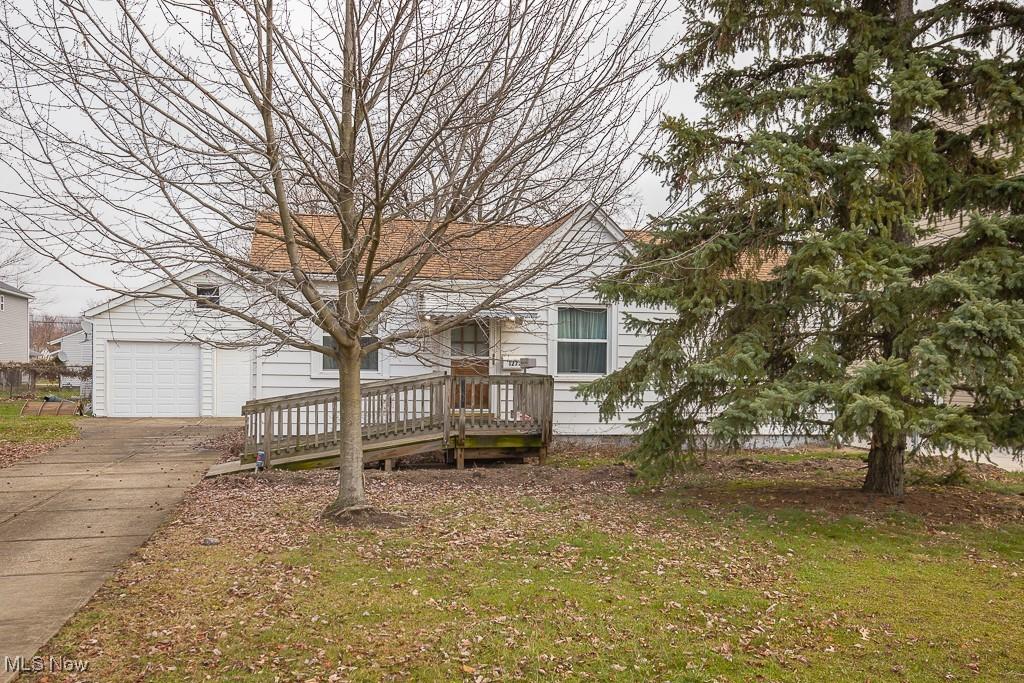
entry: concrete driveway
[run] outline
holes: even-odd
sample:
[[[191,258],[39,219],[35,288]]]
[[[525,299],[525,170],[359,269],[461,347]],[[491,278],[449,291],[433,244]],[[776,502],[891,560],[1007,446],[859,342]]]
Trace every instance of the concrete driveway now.
[[[1024,471],[1024,462],[1014,458],[1010,452],[1005,450],[997,450],[988,456],[988,460],[993,464],[1001,468],[1006,470],[1019,472]],[[988,464],[988,461],[982,457],[982,462]]]
[[[148,539],[217,457],[216,453],[196,448],[203,442],[242,422],[238,419],[105,419],[82,420],[82,440],[0,470],[0,683],[17,675],[9,670],[15,657],[22,656],[25,664],[138,546]]]

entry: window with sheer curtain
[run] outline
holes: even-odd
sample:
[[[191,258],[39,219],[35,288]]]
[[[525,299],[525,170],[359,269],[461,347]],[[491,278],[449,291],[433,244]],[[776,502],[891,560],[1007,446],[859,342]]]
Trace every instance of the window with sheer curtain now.
[[[608,312],[606,308],[584,308],[567,307],[558,309],[557,344],[557,373],[562,374],[605,374],[607,370],[608,354]]]

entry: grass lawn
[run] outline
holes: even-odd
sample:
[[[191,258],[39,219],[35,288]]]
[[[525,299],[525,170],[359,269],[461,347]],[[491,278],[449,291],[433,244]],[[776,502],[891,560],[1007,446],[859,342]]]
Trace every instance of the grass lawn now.
[[[57,444],[77,438],[78,430],[75,416],[31,416],[21,417],[20,414],[24,401],[0,401],[0,468],[26,457],[44,451]]]
[[[332,497],[332,472],[284,473],[206,481],[193,492],[172,523],[162,529],[40,653],[90,659],[88,680],[345,681],[407,680],[838,681],[1019,681],[1024,673],[1024,497],[1012,491],[1014,480],[990,469],[972,471],[965,486],[915,485],[901,503],[858,493],[861,462],[847,453],[713,456],[701,472],[683,475],[654,489],[640,487],[614,457],[577,466],[579,454],[553,458],[553,464],[469,470],[415,470],[368,474],[368,492],[376,505],[404,515],[408,525],[395,529],[348,530],[325,525],[316,516]]]
[[[76,387],[60,387],[56,385],[47,385],[39,384],[36,388],[35,396],[40,399],[45,396],[55,395],[61,398],[73,400],[78,400],[81,395],[81,390]]]

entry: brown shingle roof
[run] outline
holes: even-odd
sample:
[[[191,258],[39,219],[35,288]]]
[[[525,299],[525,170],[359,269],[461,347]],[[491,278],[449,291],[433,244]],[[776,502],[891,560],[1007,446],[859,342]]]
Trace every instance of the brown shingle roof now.
[[[652,241],[654,234],[651,230],[645,229],[627,229],[623,231],[628,241],[639,243],[643,243]]]
[[[741,278],[751,278],[764,281],[770,280],[776,277],[774,270],[784,265],[788,260],[788,256],[783,251],[770,252],[762,251],[758,256],[748,253],[740,254],[738,258],[738,267],[736,271]],[[644,229],[624,231],[628,240],[638,243],[652,242],[655,238],[657,233]],[[722,276],[727,279],[731,279],[735,277],[732,272],[727,272]]]
[[[410,268],[420,255],[429,254],[429,258],[416,277],[432,279],[494,280],[506,275],[572,215],[568,214],[544,226],[504,225],[480,225],[469,223],[451,223],[440,239],[428,245],[417,245],[424,233],[433,224],[419,220],[394,220],[381,232],[381,241],[374,258],[374,273],[404,271]],[[259,267],[274,272],[290,270],[290,266],[281,236],[282,232],[276,216],[262,216],[257,221],[257,229],[250,248],[250,260]],[[330,215],[296,214],[297,222],[301,222],[309,236],[330,253],[341,253],[341,234],[338,217]],[[308,246],[303,248],[300,256],[303,269],[307,273],[330,274],[332,270],[323,256]]]
[[[788,260],[788,255],[782,251],[769,252],[764,250],[756,256],[750,253],[739,254],[737,272],[741,278],[750,278],[762,281],[774,280],[777,276],[774,272],[776,268],[784,266]]]

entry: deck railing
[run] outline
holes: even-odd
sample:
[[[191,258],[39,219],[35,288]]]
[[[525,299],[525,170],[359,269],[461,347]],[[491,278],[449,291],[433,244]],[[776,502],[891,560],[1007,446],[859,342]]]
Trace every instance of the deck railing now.
[[[444,448],[459,448],[468,434],[527,434],[540,436],[545,445],[551,440],[554,380],[549,376],[529,375],[455,376],[438,373],[407,378],[366,383],[361,386],[361,419],[364,446],[386,442],[439,440]],[[251,461],[260,450],[270,459],[310,452],[321,452],[338,445],[341,420],[338,390],[328,389],[250,401],[242,409],[246,427],[245,460]]]

